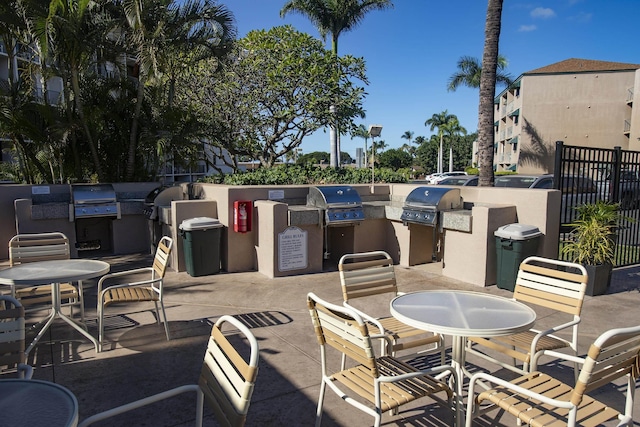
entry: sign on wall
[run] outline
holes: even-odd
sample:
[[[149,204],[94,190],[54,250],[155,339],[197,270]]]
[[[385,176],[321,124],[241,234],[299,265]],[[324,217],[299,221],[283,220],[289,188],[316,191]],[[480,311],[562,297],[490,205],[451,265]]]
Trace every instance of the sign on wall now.
[[[308,264],[307,255],[307,231],[301,229],[297,227],[289,227],[282,232],[278,234],[278,267],[279,271],[287,271],[307,268]]]

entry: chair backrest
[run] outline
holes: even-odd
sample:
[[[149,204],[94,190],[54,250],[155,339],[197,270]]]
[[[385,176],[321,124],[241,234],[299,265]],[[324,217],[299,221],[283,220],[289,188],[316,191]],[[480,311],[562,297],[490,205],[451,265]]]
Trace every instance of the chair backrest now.
[[[571,400],[576,406],[581,400],[583,395],[591,391],[627,375],[631,377],[631,383],[635,388],[635,383],[640,373],[640,325],[632,327],[613,329],[601,334],[590,347],[584,364],[580,372]]]
[[[7,295],[0,295],[0,367],[5,367],[8,369],[18,368],[18,365],[26,362],[25,347],[25,327],[24,308],[17,299]]]
[[[48,233],[18,234],[13,237],[9,242],[9,258],[10,266],[28,262],[66,259],[70,259],[70,251],[69,240],[63,233],[57,232],[50,232]]]
[[[391,293],[395,296],[397,293],[397,286],[393,262],[389,254],[383,251],[368,252],[352,254],[347,254],[341,257],[338,264],[344,301],[368,296]]]
[[[219,318],[213,327],[206,352],[199,381],[199,385],[204,394],[205,400],[215,414],[217,420],[221,425],[230,426],[244,426],[258,371],[259,349],[257,340],[245,325],[239,320],[231,316],[225,315]],[[239,330],[245,337],[249,343],[250,351],[248,357],[243,357],[222,332],[221,328],[224,323],[229,323]]]
[[[153,267],[156,277],[163,278],[165,274],[168,264],[170,257],[171,250],[173,245],[173,239],[167,236],[163,236],[158,243],[154,259]]]
[[[374,376],[378,377],[379,373],[371,340],[367,326],[359,315],[351,309],[333,304],[323,300],[310,292],[307,297],[308,306],[318,342],[322,349],[322,357],[325,357],[324,345],[329,345],[353,360],[371,369]]]
[[[586,270],[582,265],[568,262],[539,257],[528,257],[520,264],[513,296],[516,300],[549,308],[576,316],[580,315],[584,299],[588,277]]]

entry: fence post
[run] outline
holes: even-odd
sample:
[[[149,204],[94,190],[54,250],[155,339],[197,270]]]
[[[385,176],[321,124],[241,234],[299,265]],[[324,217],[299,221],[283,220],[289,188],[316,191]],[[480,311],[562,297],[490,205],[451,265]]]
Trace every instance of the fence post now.
[[[610,197],[611,195],[610,202],[616,203],[620,202],[620,182],[622,163],[622,151],[620,146],[615,146],[613,150],[613,167],[610,176],[609,187]]]
[[[554,189],[561,190],[561,177],[562,173],[561,168],[562,168],[563,152],[563,141],[555,141],[556,147],[554,165]]]

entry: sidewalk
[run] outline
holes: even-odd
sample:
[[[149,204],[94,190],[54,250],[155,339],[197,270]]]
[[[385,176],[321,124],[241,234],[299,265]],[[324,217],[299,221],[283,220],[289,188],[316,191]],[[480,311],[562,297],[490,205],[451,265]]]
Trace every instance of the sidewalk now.
[[[260,345],[260,368],[247,423],[251,426],[313,426],[320,379],[319,352],[306,306],[306,295],[310,291],[331,302],[342,303],[338,271],[308,275],[271,279],[257,272],[221,274],[199,277],[169,271],[165,280],[167,314],[173,339],[167,343],[162,325],[156,324],[152,303],[109,307],[107,313],[105,352],[97,354],[90,343],[62,322],[57,322],[29,356],[28,362],[35,367],[34,378],[54,381],[69,388],[78,398],[81,420],[95,413],[177,386],[196,382],[212,322],[224,314],[237,315],[250,326]],[[580,352],[584,353],[589,345],[601,332],[614,327],[628,326],[640,323],[640,267],[615,270],[613,284],[608,294],[596,297],[586,297],[580,329]],[[99,425],[120,426],[193,426],[195,396],[185,395],[128,414]],[[478,291],[507,296],[512,293],[495,287],[480,288],[441,276],[441,263],[408,267],[396,266],[399,287],[402,292],[448,288]],[[432,400],[421,400],[410,410],[403,409],[396,417],[383,415],[383,425],[447,426],[452,418]],[[332,393],[327,391],[322,426],[371,426],[373,418],[343,402]],[[89,331],[96,336],[96,280],[85,282],[85,302]],[[151,256],[135,255],[130,256],[102,258],[112,264],[112,272],[151,264]],[[601,392],[615,404],[620,401],[620,389],[605,386]],[[555,364],[551,366],[572,384],[573,374],[571,369]],[[205,408],[205,425],[216,425],[210,413]],[[485,362],[470,357],[469,364],[487,368]],[[504,425],[514,425],[514,419],[504,416]],[[389,309],[383,307],[371,307],[371,311]],[[540,316],[538,322],[543,326],[546,319]]]

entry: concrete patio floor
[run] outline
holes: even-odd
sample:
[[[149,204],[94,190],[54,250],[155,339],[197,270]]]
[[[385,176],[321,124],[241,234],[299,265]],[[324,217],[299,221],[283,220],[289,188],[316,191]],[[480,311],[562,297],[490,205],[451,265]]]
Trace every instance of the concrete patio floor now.
[[[67,387],[77,396],[81,420],[95,413],[168,389],[197,381],[211,325],[220,316],[226,314],[236,315],[250,327],[260,344],[260,368],[247,422],[251,426],[313,426],[320,379],[319,350],[306,306],[306,294],[311,291],[331,302],[342,303],[338,271],[309,275],[270,279],[258,272],[221,274],[199,277],[169,271],[165,283],[165,302],[172,335],[171,342],[165,339],[163,326],[156,324],[152,304],[113,306],[107,309],[107,343],[103,352],[96,354],[92,344],[59,320],[30,354],[28,362],[35,368],[34,378],[53,381]],[[580,351],[583,355],[589,345],[600,333],[611,328],[640,324],[640,267],[615,270],[613,284],[607,295],[586,298],[580,329]],[[183,395],[95,425],[114,426],[183,426],[194,425],[194,395]],[[481,288],[443,277],[441,262],[410,267],[396,266],[399,287],[402,292],[443,288],[471,290],[506,296],[512,293],[495,287]],[[397,416],[383,415],[383,426],[447,426],[452,424],[452,414],[427,398],[403,410]],[[371,426],[374,419],[342,401],[329,391],[326,395],[323,426]],[[113,272],[151,264],[151,255],[133,255],[101,258],[111,263]],[[85,305],[89,331],[96,337],[96,280],[85,281]],[[574,381],[570,366],[543,359],[543,369],[561,376],[570,384]],[[623,404],[621,387],[606,386],[599,391],[601,397],[619,409]],[[477,425],[516,425],[513,417],[505,416],[499,419],[484,418]],[[484,368],[496,372],[498,368],[471,356],[467,361],[471,369]],[[537,328],[553,320],[548,313],[538,312]],[[205,425],[216,425],[213,415],[205,408]],[[383,303],[370,311],[389,309]],[[501,369],[498,374],[513,375]]]

